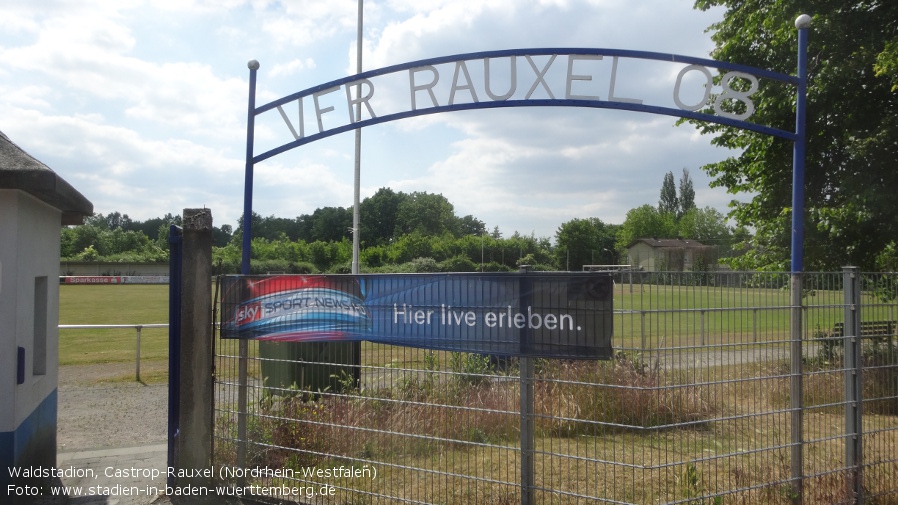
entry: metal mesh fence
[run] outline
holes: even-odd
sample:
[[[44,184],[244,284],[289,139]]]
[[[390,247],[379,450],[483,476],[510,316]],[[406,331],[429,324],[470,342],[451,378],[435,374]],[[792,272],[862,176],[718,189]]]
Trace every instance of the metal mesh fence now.
[[[216,344],[214,463],[235,487],[280,486],[281,496],[305,503],[754,503],[792,503],[798,488],[805,503],[852,503],[859,493],[875,503],[898,503],[898,356],[895,345],[898,310],[898,276],[847,272],[803,274],[800,376],[796,376],[791,353],[789,275],[780,273],[617,273],[614,288],[614,358],[602,361],[509,358],[368,343],[273,343],[220,339]],[[799,416],[791,392],[797,379],[802,391]]]

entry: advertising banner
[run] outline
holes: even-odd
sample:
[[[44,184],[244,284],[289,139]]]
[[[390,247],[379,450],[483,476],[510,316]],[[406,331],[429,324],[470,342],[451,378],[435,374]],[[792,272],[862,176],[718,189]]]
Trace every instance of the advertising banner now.
[[[63,284],[169,284],[169,276],[154,275],[152,276],[60,276],[60,283]]]
[[[610,274],[591,272],[536,273],[348,275],[223,276],[221,338],[250,339],[287,342],[365,341],[430,349],[508,356],[530,356],[581,359],[606,359],[612,356],[611,340],[613,325],[613,283]]]

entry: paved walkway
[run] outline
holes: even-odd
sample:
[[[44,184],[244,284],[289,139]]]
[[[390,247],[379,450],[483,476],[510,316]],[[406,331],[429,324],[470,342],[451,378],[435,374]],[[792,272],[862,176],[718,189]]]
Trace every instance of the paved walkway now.
[[[137,505],[170,503],[165,495],[167,450],[167,444],[65,452],[59,452],[57,458],[57,468],[66,474],[57,484],[58,497],[49,496],[37,502],[43,504],[101,505]]]
[[[81,488],[80,497],[72,492],[70,503],[79,505],[96,504],[116,505],[152,503],[165,493],[167,458],[167,444],[60,453],[57,458],[57,467],[64,468],[71,467],[85,469],[92,469],[94,477],[63,479],[65,485],[74,488]],[[91,488],[103,496],[85,496],[87,490]]]
[[[60,367],[56,468],[64,475],[54,481],[56,495],[49,488],[47,494],[38,498],[28,497],[14,497],[10,500],[0,493],[0,505],[144,505],[195,505],[199,503],[236,504],[253,502],[213,497],[206,499],[166,496],[167,441],[167,385],[156,383],[145,384],[121,379],[133,370],[113,364]]]

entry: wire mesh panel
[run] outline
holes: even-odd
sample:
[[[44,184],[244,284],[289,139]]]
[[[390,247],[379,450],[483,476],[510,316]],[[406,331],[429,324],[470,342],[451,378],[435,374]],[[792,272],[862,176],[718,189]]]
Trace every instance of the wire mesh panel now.
[[[774,273],[690,274],[680,273],[620,273],[614,283],[614,353],[611,360],[532,358],[532,379],[523,374],[521,357],[459,352],[362,342],[357,350],[327,350],[328,343],[290,343],[296,349],[268,351],[258,341],[248,341],[242,359],[238,340],[219,340],[216,394],[215,463],[234,472],[224,477],[236,488],[256,486],[287,490],[301,503],[682,503],[793,503],[793,420],[789,275]],[[895,353],[896,288],[893,276],[859,274],[858,302],[846,301],[846,276],[842,273],[804,274],[802,305],[802,418],[800,440],[804,503],[852,503],[859,488],[868,499],[887,504],[898,500],[898,357]],[[860,341],[859,368],[845,362],[845,348],[854,337]],[[860,377],[858,398],[845,394],[850,377]],[[860,426],[850,429],[849,414],[855,404],[861,409]],[[853,332],[845,314],[859,313],[860,331]],[[532,390],[531,411],[521,404],[525,387]],[[245,413],[237,405],[241,386],[246,392]],[[246,435],[238,438],[240,415],[245,415]],[[245,464],[237,465],[241,443],[245,452]],[[248,373],[242,385],[239,370],[242,361]]]

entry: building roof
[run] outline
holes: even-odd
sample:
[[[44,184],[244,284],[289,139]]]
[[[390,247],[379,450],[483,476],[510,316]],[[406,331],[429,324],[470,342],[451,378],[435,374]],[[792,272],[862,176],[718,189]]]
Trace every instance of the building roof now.
[[[691,248],[702,247],[706,246],[697,240],[671,239],[664,238],[660,239],[654,238],[641,238],[635,240],[627,245],[626,248],[632,247],[638,243],[642,242],[654,248],[676,247],[683,248]]]
[[[93,204],[79,192],[47,166],[31,156],[8,138],[4,133],[0,131],[0,189],[16,189],[27,193],[62,211],[62,225],[82,224],[84,217],[93,214]]]

